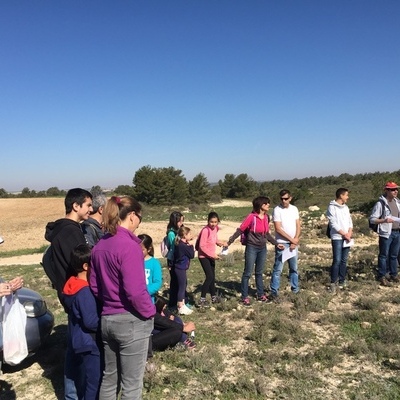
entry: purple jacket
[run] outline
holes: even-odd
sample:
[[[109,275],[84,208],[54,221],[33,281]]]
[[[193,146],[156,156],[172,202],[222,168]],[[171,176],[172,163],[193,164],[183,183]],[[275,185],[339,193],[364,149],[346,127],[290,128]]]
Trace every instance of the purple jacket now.
[[[144,265],[144,258],[139,239],[133,233],[118,225],[116,235],[107,234],[95,245],[92,251],[90,278],[90,286],[95,296],[99,299],[102,304],[102,315],[108,315],[125,313],[129,312],[141,319],[148,319],[154,316],[156,311],[155,307],[147,290],[146,283]]]

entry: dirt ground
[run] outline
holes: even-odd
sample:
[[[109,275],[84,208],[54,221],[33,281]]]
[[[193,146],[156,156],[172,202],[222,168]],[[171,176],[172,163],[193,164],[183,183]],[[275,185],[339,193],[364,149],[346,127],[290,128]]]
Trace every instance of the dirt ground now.
[[[4,243],[0,245],[0,254],[3,252],[21,249],[36,249],[49,243],[44,238],[45,227],[48,222],[63,218],[65,214],[64,201],[62,198],[28,198],[26,199],[0,199],[0,235],[5,239]],[[158,221],[156,222],[143,222],[136,232],[136,234],[147,233],[153,238],[156,257],[161,257],[160,250],[160,244],[165,234],[166,228],[168,221]],[[24,265],[28,265],[40,262],[41,258],[41,254],[28,255],[9,258],[4,258],[0,259],[0,265],[11,265],[15,264]],[[223,221],[220,226],[219,238],[222,240],[227,240],[237,228],[238,224],[230,221]],[[193,222],[186,218],[185,224],[193,230],[194,236],[197,236],[201,228],[206,223],[197,221]],[[251,203],[242,201],[224,201],[223,203],[214,205],[214,207],[232,205],[230,206],[248,205],[251,211]],[[242,247],[237,240],[231,247],[231,250]]]

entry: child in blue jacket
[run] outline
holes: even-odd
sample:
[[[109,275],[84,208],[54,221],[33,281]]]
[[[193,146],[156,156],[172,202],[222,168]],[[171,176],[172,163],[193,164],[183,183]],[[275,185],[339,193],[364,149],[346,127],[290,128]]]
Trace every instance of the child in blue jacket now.
[[[89,288],[88,277],[88,271],[90,263],[90,257],[91,251],[88,245],[84,244],[78,246],[71,252],[71,266],[75,276],[70,277],[65,284],[63,291],[66,307],[68,311],[68,324],[67,345],[74,354],[75,371],[79,371],[72,379],[76,380],[75,384],[78,392],[78,398],[83,398],[86,400],[94,400],[98,399],[101,377],[101,363],[100,352],[97,339],[99,324],[99,310],[94,296]]]

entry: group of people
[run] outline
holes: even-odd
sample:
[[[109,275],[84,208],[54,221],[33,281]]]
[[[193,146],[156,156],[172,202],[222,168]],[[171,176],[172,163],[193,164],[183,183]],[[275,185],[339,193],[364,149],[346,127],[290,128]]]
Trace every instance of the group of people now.
[[[159,260],[154,257],[154,245],[151,237],[145,233],[136,237],[135,233],[142,219],[142,206],[131,196],[114,196],[108,199],[103,195],[92,197],[91,193],[77,187],[68,191],[65,200],[65,217],[46,225],[45,237],[50,243],[53,268],[52,283],[68,316],[68,328],[64,375],[65,399],[136,399],[141,398],[145,365],[154,350],[162,350],[179,344],[184,348],[191,349],[196,346],[192,338],[196,327],[192,321],[184,322],[180,316],[190,315],[194,310],[187,302],[187,271],[196,251],[205,276],[197,306],[203,308],[222,301],[216,291],[216,261],[221,257],[217,252],[217,247],[227,248],[239,237],[245,248],[245,260],[241,283],[241,304],[250,307],[249,281],[255,271],[256,300],[263,303],[278,301],[283,265],[288,263],[290,288],[293,293],[299,293],[298,257],[301,231],[299,211],[292,203],[290,190],[280,190],[280,203],[273,209],[272,216],[275,235],[271,235],[269,214],[270,199],[262,195],[252,201],[253,208],[227,242],[218,239],[220,218],[215,211],[209,213],[206,226],[202,228],[194,245],[191,229],[184,225],[184,216],[178,211],[172,213],[167,227],[168,249],[167,261],[170,277],[168,305],[166,300],[156,296],[162,285],[162,269]],[[393,181],[385,184],[384,193],[374,207],[369,220],[376,225],[379,238],[378,278],[384,287],[399,281],[397,270],[400,241],[400,203],[397,198],[398,186]],[[333,258],[330,273],[332,293],[346,286],[347,260],[352,243],[353,225],[348,205],[349,191],[345,188],[339,188],[327,211]],[[275,245],[275,256],[268,296],[265,289],[263,277],[267,254],[267,241]],[[8,294],[22,286],[22,278],[17,278],[9,282],[0,282],[0,296]]]
[[[49,277],[68,316],[67,344],[64,369],[64,399],[117,399],[140,399],[146,362],[155,350],[162,350],[180,344],[182,348],[193,349],[196,343],[191,339],[196,327],[192,321],[185,322],[167,310],[165,301],[156,295],[162,284],[161,264],[154,256],[153,238],[145,234],[136,236],[135,232],[142,220],[142,206],[131,196],[113,196],[108,200],[102,195],[92,197],[91,193],[83,189],[76,188],[68,191],[64,201],[66,213],[65,217],[46,225],[45,237],[50,243],[48,251],[51,256],[53,272]],[[188,228],[183,227],[178,234],[179,239],[188,249],[191,238]],[[184,269],[185,250],[178,241],[175,249],[183,254],[180,263]]]

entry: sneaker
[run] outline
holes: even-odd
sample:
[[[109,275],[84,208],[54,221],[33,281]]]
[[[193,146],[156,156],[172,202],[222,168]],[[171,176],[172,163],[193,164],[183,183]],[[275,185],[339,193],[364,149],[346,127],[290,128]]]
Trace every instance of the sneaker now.
[[[4,243],[4,240],[1,236],[0,239],[0,244]]]
[[[226,300],[223,297],[219,296],[213,296],[212,299],[212,304],[215,304],[222,303]]]
[[[391,285],[391,284],[386,277],[383,277],[379,279],[381,286],[390,287]]]
[[[335,283],[331,283],[329,289],[328,287],[328,291],[333,295],[336,295],[337,291],[337,284]]]
[[[268,299],[266,295],[264,294],[265,295],[257,296],[257,301],[260,302],[264,302],[264,303],[268,301]]]
[[[269,304],[272,303],[279,303],[280,301],[278,296],[276,295],[272,295],[272,294],[268,296],[264,296],[266,297],[265,303]]]
[[[181,315],[189,315],[193,313],[193,310],[189,309],[185,304],[183,306],[179,307],[178,312]]]
[[[198,303],[197,302],[197,307],[200,308],[209,308],[210,306],[209,302],[205,299],[200,299]]]
[[[246,298],[242,298],[241,301],[242,305],[243,305],[247,307],[251,305],[250,300],[248,297],[244,297]]]
[[[400,282],[400,278],[396,275],[397,276],[390,276],[390,278],[389,278],[391,282],[398,283]]]
[[[338,289],[344,290],[348,288],[348,286],[347,281],[343,281],[345,282],[339,282],[338,287],[340,288]]]
[[[184,343],[185,348],[190,350],[195,348],[196,347],[196,343],[192,340],[188,338],[184,341],[183,345]]]

